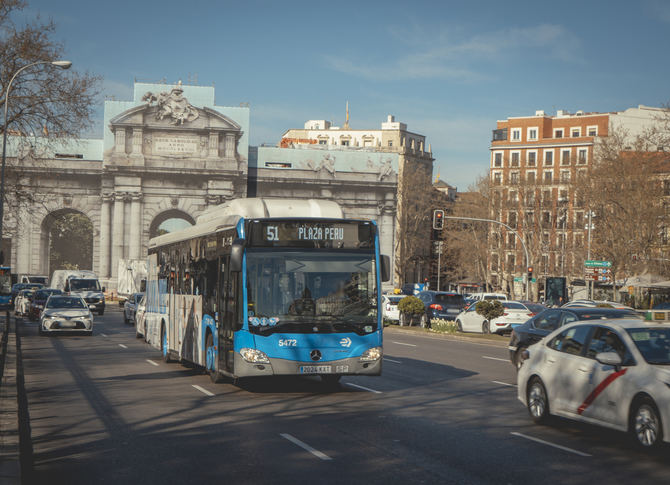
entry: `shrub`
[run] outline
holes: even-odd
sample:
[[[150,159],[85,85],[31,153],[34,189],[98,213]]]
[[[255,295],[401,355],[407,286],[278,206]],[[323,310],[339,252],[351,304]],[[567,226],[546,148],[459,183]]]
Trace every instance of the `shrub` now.
[[[399,311],[406,314],[411,315],[420,315],[424,313],[425,309],[423,302],[418,298],[414,296],[407,296],[399,301],[398,306]]]
[[[503,315],[504,313],[504,308],[502,304],[499,300],[481,300],[476,305],[476,312],[484,317],[488,321],[490,322],[494,319]]]

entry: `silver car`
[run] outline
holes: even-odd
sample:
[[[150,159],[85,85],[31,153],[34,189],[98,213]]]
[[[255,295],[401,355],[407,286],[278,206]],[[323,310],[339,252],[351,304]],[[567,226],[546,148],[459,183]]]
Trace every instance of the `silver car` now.
[[[38,330],[40,335],[55,332],[82,332],[92,336],[93,317],[86,302],[80,296],[66,295],[51,295],[47,300],[44,309],[42,313]]]
[[[132,293],[124,303],[124,324],[135,324],[135,316],[137,309],[138,304],[143,297],[145,293]]]

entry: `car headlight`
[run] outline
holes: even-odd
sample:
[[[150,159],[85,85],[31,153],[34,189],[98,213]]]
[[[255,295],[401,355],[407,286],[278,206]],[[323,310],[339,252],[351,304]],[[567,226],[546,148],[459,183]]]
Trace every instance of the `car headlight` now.
[[[246,362],[251,363],[270,363],[269,359],[265,353],[261,351],[256,349],[247,348],[243,348],[240,350],[240,354]]]
[[[382,347],[374,347],[365,351],[358,359],[362,362],[373,362],[381,359],[383,353],[382,351]]]

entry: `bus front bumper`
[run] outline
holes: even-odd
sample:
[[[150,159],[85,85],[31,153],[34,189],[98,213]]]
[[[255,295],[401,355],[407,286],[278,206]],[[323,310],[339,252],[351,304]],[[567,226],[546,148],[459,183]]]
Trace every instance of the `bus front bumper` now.
[[[301,362],[275,358],[270,358],[270,363],[251,363],[244,360],[240,354],[236,352],[234,362],[234,373],[236,377],[266,376],[277,375],[302,375],[306,376],[335,375],[381,375],[382,363],[381,357],[375,361],[361,361],[359,357],[348,358],[334,361],[312,362]]]

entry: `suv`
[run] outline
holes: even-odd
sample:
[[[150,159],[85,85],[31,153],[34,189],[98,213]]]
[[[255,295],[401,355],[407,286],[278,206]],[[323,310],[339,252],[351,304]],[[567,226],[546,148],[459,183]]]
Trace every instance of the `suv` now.
[[[554,309],[546,309],[529,320],[513,329],[508,347],[511,362],[518,369],[522,364],[522,354],[524,350],[558,328],[572,322],[582,320],[614,319],[621,318],[643,318],[636,310],[607,308],[585,307],[563,307]]]
[[[430,328],[431,324],[431,319],[443,319],[453,321],[456,317],[463,309],[465,305],[464,295],[453,292],[423,291],[416,295],[424,304],[425,308],[425,312],[421,317],[421,326],[425,328]]]

